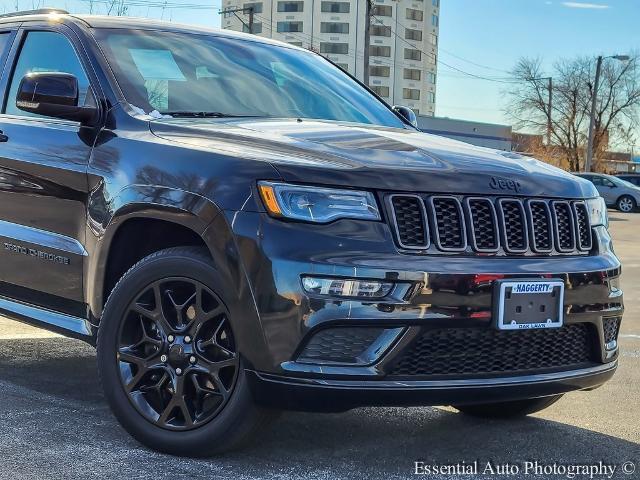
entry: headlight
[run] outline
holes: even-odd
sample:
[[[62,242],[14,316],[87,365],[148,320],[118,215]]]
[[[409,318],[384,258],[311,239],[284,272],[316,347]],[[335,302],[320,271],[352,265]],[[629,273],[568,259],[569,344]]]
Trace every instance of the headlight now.
[[[598,226],[603,225],[607,228],[609,225],[607,207],[605,201],[601,196],[596,198],[586,200],[586,204],[589,214],[590,218],[590,222],[592,226]]]
[[[272,216],[281,217],[318,223],[327,223],[333,220],[345,218],[368,220],[381,220],[380,214],[373,194],[369,192],[295,185],[265,181],[257,183],[263,201],[268,211]]]

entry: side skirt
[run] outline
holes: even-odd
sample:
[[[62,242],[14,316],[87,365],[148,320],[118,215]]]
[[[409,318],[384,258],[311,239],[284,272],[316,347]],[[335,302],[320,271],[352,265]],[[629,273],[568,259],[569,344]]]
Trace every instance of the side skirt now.
[[[65,336],[82,340],[95,346],[95,329],[87,319],[73,316],[57,312],[32,305],[11,300],[5,297],[0,297],[0,315],[10,319],[25,323],[57,333]]]

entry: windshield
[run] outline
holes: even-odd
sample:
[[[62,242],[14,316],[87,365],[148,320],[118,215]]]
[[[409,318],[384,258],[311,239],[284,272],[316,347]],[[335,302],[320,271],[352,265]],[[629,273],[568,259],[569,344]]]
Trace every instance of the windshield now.
[[[154,110],[176,116],[237,116],[320,119],[380,125],[401,128],[405,125],[377,98],[339,69],[317,55],[284,46],[275,46],[253,41],[206,35],[139,30],[97,29],[96,36],[112,68],[128,102],[148,113]]]

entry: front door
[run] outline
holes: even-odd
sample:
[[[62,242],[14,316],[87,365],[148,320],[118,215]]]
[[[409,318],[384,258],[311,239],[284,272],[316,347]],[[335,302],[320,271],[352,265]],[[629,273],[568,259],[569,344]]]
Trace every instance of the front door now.
[[[611,205],[615,204],[617,198],[615,190],[616,186],[608,179],[604,177],[598,176],[594,176],[590,178],[590,179],[598,191],[601,197],[603,197],[607,205]]]
[[[75,122],[34,115],[20,110],[16,106],[16,97],[21,79],[29,72],[38,71],[66,72],[77,76],[81,94],[79,103],[95,102],[94,93],[79,54],[72,42],[75,34],[64,26],[53,29],[33,27],[19,31],[3,75],[5,100],[0,119],[1,140],[0,145],[0,295],[62,312],[83,315],[83,263],[87,254],[83,246],[86,220],[86,205],[88,193],[86,170],[92,146],[92,133]]]

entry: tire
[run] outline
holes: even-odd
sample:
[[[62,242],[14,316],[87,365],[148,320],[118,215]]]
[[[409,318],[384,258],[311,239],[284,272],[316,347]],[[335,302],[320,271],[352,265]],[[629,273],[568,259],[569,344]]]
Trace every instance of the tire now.
[[[511,418],[529,415],[545,409],[555,403],[562,398],[562,394],[553,396],[505,402],[454,406],[454,408],[467,415],[484,418]]]
[[[97,346],[98,371],[106,399],[113,413],[125,430],[141,443],[155,450],[175,455],[197,457],[210,456],[238,448],[274,417],[273,412],[257,406],[251,395],[241,356],[237,349],[230,316],[225,303],[215,290],[223,285],[205,250],[193,247],[179,247],[156,252],[139,261],[119,281],[108,298],[98,331]]]
[[[637,207],[637,203],[634,198],[628,195],[623,195],[617,200],[616,204],[616,208],[620,211],[624,213],[629,213],[635,211]]]

